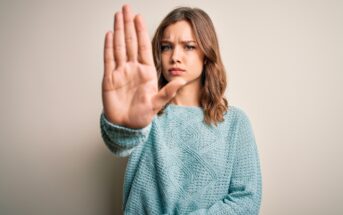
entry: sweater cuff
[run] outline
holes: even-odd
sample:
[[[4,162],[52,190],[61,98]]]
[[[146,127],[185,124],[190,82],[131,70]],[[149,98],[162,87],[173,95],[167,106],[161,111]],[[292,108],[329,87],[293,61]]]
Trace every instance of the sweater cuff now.
[[[111,123],[106,117],[102,111],[101,115],[101,119],[100,119],[103,137],[106,142],[110,144],[117,145],[116,147],[118,147],[126,149],[132,148],[145,141],[146,140],[151,128],[152,123],[143,128],[137,129],[130,128],[115,124]]]

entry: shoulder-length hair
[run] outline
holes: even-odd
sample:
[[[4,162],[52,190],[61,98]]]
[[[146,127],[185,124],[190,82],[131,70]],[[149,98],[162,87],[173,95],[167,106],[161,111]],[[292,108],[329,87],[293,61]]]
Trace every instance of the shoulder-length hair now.
[[[154,61],[157,70],[158,80],[158,84],[159,90],[169,82],[164,77],[162,72],[161,51],[161,42],[163,35],[165,29],[170,25],[182,20],[189,22],[194,32],[198,44],[204,55],[204,64],[201,79],[200,104],[204,112],[204,121],[208,124],[214,123],[215,125],[224,120],[224,114],[228,108],[228,102],[224,95],[227,84],[225,69],[221,59],[218,41],[214,26],[208,14],[199,8],[179,7],[170,12],[162,21],[156,31],[152,41]],[[162,114],[168,103],[158,114]]]

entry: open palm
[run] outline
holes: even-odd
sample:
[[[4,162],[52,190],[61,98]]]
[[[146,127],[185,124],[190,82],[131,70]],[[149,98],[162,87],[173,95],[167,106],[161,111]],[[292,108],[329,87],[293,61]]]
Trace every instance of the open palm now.
[[[177,79],[169,83],[159,91],[156,70],[153,59],[151,45],[148,34],[143,22],[142,17],[138,15],[133,16],[128,5],[124,5],[122,11],[116,13],[114,24],[114,32],[107,32],[105,40],[104,55],[104,75],[102,85],[102,97],[105,117],[113,123],[131,128],[142,128],[148,125],[152,120],[154,116],[168,101],[174,97],[178,89],[184,85],[185,81],[181,79]]]

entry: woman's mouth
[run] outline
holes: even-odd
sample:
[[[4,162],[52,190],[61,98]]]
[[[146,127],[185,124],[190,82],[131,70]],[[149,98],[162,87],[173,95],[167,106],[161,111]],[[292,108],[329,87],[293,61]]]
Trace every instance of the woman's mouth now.
[[[185,72],[185,70],[178,68],[172,68],[168,70],[171,75],[176,76],[180,75]]]

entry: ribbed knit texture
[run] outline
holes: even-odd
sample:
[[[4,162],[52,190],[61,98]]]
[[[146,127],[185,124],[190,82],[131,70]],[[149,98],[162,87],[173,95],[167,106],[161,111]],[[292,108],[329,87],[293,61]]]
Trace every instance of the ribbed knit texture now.
[[[228,111],[224,116],[224,121],[215,126],[210,126],[203,122],[203,110],[199,107],[187,107],[170,104],[163,115],[154,117],[153,121],[147,127],[140,129],[131,129],[110,123],[102,112],[100,120],[101,130],[103,139],[108,148],[117,156],[130,156],[128,162],[125,175],[124,190],[124,200],[123,204],[124,214],[136,215],[151,214],[166,214],[219,215],[223,214],[230,215],[254,215],[259,213],[262,189],[260,166],[258,152],[251,124],[246,114],[238,107],[230,106]]]

